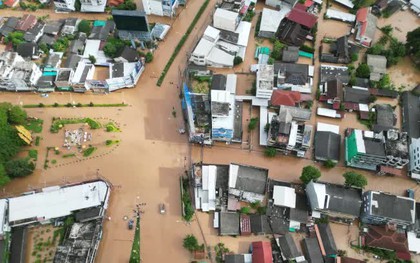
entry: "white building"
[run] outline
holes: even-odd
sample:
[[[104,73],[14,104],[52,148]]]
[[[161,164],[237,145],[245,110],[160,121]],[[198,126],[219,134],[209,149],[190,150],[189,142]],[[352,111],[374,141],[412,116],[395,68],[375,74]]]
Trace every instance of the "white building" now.
[[[105,54],[103,50],[100,50],[101,40],[88,39],[85,44],[85,50],[84,48],[83,58],[84,58],[86,62],[90,62],[89,57],[91,56],[95,57],[96,60],[95,65],[106,66],[110,64],[108,59]]]
[[[95,70],[95,66],[91,64],[88,64],[82,61],[81,60],[78,64],[73,76],[72,83],[78,85],[76,84],[84,85],[86,80],[92,80],[94,76]]]
[[[32,86],[36,84],[38,80],[42,75],[42,72],[38,66],[34,62],[30,61],[26,61],[24,62],[20,62],[16,63],[12,71],[12,75],[9,77],[12,79],[20,79],[24,80],[27,84]]]
[[[266,64],[267,65],[260,64],[258,70],[256,74],[256,97],[259,98],[267,99],[267,100],[271,98],[274,86],[274,67],[275,66]]]
[[[284,8],[280,10],[279,11],[266,8],[263,8],[260,26],[260,31],[259,29],[258,35],[259,37],[270,38],[274,37],[282,20],[290,10],[290,8]]]
[[[214,165],[201,165],[201,177],[197,177],[201,179],[201,182],[197,182],[197,186],[195,188],[195,199],[196,209],[200,209],[204,212],[215,211],[216,207],[216,178],[218,166]]]
[[[75,0],[55,0],[54,2],[55,10],[59,12],[68,12],[75,11]]]
[[[235,32],[237,27],[238,27],[240,20],[239,14],[231,11],[219,8],[217,8],[213,16],[213,26],[220,29],[229,31],[234,32]]]
[[[120,63],[110,64],[109,69],[109,74],[110,78],[105,80],[108,88],[108,93],[119,89],[126,88],[130,88],[134,87],[137,83],[139,79],[145,68],[143,63],[140,61],[137,62],[127,63]]]
[[[105,11],[105,7],[107,2],[106,0],[80,0],[81,4],[81,8],[80,11],[83,12],[102,13]]]
[[[275,185],[273,189],[273,197],[274,205],[284,207],[295,208],[296,206],[296,195],[295,188],[285,186],[281,186]]]
[[[206,65],[210,67],[233,67],[234,56],[224,51],[217,46],[215,42],[210,41],[208,37],[203,37],[198,44],[192,53],[189,60],[195,64],[204,66]]]
[[[236,74],[228,74],[226,82],[226,90],[211,90],[211,104],[212,126],[212,135],[211,133],[212,140],[219,141],[225,141],[230,142],[234,136],[235,98],[237,78]]]
[[[420,138],[411,138],[411,143],[409,147],[410,155],[409,153],[410,158],[409,165],[409,170],[410,174],[413,179],[420,180]]]
[[[171,17],[175,15],[176,13],[176,9],[178,5],[178,1],[176,0],[142,0],[144,10],[147,15],[167,16]]]
[[[410,7],[413,12],[415,12],[419,17],[420,15],[420,0],[412,0],[410,1],[411,7]]]

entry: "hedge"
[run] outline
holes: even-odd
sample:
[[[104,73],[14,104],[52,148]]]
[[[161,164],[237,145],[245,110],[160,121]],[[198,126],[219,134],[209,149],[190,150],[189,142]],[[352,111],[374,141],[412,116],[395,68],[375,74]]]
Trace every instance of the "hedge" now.
[[[176,57],[190,34],[194,28],[196,24],[208,5],[210,1],[211,0],[205,0],[203,4],[200,8],[186,32],[180,40],[179,42],[175,48],[173,53],[167,63],[159,78],[157,82],[157,86],[161,86],[165,77]]]
[[[79,103],[75,105],[73,106],[79,107],[124,107],[129,105],[124,103],[106,104],[95,104],[91,102],[92,103],[87,104],[83,104]],[[74,105],[69,103],[65,104],[60,104],[56,103],[48,105],[46,105],[41,103],[39,104],[31,104],[23,105],[23,108],[34,108],[53,107],[74,107],[72,106]]]

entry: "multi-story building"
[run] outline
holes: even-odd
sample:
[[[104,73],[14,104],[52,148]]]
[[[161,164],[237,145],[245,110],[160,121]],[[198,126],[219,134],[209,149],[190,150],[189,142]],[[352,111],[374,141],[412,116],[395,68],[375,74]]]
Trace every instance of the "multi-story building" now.
[[[56,12],[70,12],[75,11],[75,0],[54,0],[54,4]]]
[[[388,224],[393,224],[399,227],[405,228],[414,224],[415,222],[416,208],[416,204],[415,200],[407,197],[397,196],[385,193],[373,191],[368,191],[363,194],[363,206],[361,214],[361,218],[362,222],[369,224],[381,225]]]
[[[178,0],[144,0],[142,1],[144,10],[147,15],[167,16],[171,17],[175,15],[176,13],[176,9],[178,5]]]
[[[105,11],[105,7],[107,2],[106,0],[81,0],[81,6],[80,11],[83,12],[101,13]]]
[[[274,87],[274,66],[272,65],[264,64],[260,64],[258,70],[256,74],[256,97],[259,98],[266,99],[270,99],[272,95]]]
[[[346,131],[345,142],[345,162],[347,166],[363,169],[375,171],[379,170],[381,166],[387,166],[399,169],[401,169],[409,163],[407,133],[400,133],[397,131],[392,129],[385,132],[374,133],[373,131],[364,131],[356,129],[349,129]]]

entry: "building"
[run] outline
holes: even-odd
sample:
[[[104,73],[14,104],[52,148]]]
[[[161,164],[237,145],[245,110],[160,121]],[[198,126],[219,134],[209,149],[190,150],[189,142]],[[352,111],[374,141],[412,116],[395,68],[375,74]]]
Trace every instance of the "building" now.
[[[81,4],[80,11],[83,12],[97,13],[101,13],[105,11],[105,7],[107,3],[107,1],[105,0],[80,0]]]
[[[266,169],[250,166],[241,165],[235,164],[230,164],[229,169],[229,194],[234,196],[243,201],[251,203],[258,201],[263,202],[265,195],[266,188],[268,175],[268,170]]]
[[[337,221],[341,221],[352,224],[353,220],[359,217],[362,203],[361,189],[347,188],[340,185],[321,183],[311,181],[306,187],[306,192],[312,211],[312,216],[316,218],[320,218],[321,214],[327,216],[332,220]]]
[[[115,62],[123,62],[121,63],[128,62],[135,62],[139,60],[140,58],[138,51],[128,46],[124,46],[124,47],[120,49],[120,50],[114,59]]]
[[[322,53],[320,58],[321,62],[337,63],[342,64],[347,64],[351,62],[351,55],[353,54],[357,54],[358,50],[354,45],[350,44],[348,40],[348,36],[343,36],[339,38],[335,41],[336,42],[330,44],[330,53]]]
[[[328,104],[341,103],[343,100],[343,83],[338,79],[329,79],[331,80],[327,80],[324,84],[320,86],[320,101],[324,101]]]
[[[379,81],[383,76],[386,72],[387,60],[385,56],[375,55],[368,54],[367,57],[367,65],[369,66],[370,70],[370,80],[373,81]]]
[[[213,27],[224,30],[235,32],[238,26],[241,19],[238,13],[220,8],[217,8],[213,16]]]
[[[144,0],[143,3],[143,8],[147,15],[167,16],[172,17],[176,14],[176,9],[178,5],[178,1],[176,0]]]
[[[61,60],[64,54],[62,53],[64,52],[50,52],[48,56],[48,58],[46,62],[45,61],[45,66],[50,67],[54,69],[59,69],[62,61]]]
[[[148,20],[145,12],[141,11],[133,10],[135,11],[127,10],[119,10],[113,9],[112,12],[113,19],[115,23],[118,35],[121,39],[128,40],[136,39],[142,41],[147,41],[152,40]]]
[[[19,79],[24,80],[27,84],[28,86],[32,86],[36,84],[38,80],[42,75],[42,73],[38,66],[34,62],[30,61],[26,61],[22,62],[17,62],[14,66],[11,73],[10,78],[13,79]]]
[[[86,80],[92,80],[94,75],[95,70],[95,66],[91,64],[86,64],[85,62],[81,61],[77,64],[71,83],[76,86],[72,88],[75,90],[73,91],[83,92],[87,91],[86,90],[85,85]]]
[[[124,88],[130,88],[134,87],[137,83],[140,77],[145,69],[144,61],[139,61],[135,62],[128,63],[130,62],[120,63],[111,63],[109,66],[109,78],[105,80],[104,84],[106,89],[102,92],[110,92]],[[100,83],[96,81],[88,82],[94,86]]]
[[[3,24],[0,28],[0,34],[5,37],[10,33],[14,31],[15,31],[17,25],[19,21],[20,20],[16,17],[9,17]]]
[[[339,126],[328,124],[317,122],[317,130],[315,134],[314,142],[315,146],[315,160],[320,161],[331,161],[337,164],[340,159],[340,154],[341,136],[339,133]]]
[[[402,130],[408,134],[409,138],[409,152],[410,160],[408,170],[409,176],[414,179],[420,180],[420,158],[418,154],[420,151],[420,101],[419,97],[411,92],[406,91],[401,95],[402,103]]]
[[[371,131],[365,131],[354,129],[347,129],[345,137],[345,162],[346,166],[374,171],[377,171],[381,165],[402,169],[409,162],[408,149],[408,139],[406,133],[400,133],[395,130],[389,130],[385,132],[376,133]]]
[[[418,15],[420,15],[420,0],[410,0],[410,5],[411,3],[410,9],[415,13]]]
[[[353,24],[355,22],[356,18],[356,16],[347,12],[344,12],[336,9],[330,8],[328,8],[325,14],[326,17],[330,19],[334,19],[340,21]]]
[[[321,252],[319,244],[316,238],[306,238],[301,242],[303,242],[302,246],[304,255],[306,260],[310,263],[324,263],[324,260],[322,255]]]
[[[256,74],[256,97],[259,98],[270,99],[272,95],[274,86],[274,65],[270,65],[266,64],[268,65],[259,65],[259,68]]]
[[[66,19],[65,19],[63,27],[61,31],[61,35],[73,35],[77,30],[77,26],[79,22],[80,21],[76,18],[68,18]],[[74,0],[69,0],[72,1]]]
[[[274,86],[278,89],[290,90],[295,91],[302,93],[310,94],[312,91],[313,79],[313,75],[314,67],[306,64],[280,63],[274,63]]]
[[[224,256],[224,262],[227,263],[252,263],[252,254],[228,254]]]
[[[240,235],[240,230],[239,232],[240,226],[240,217],[238,213],[234,212],[220,212],[219,235],[224,236],[236,236]]]
[[[56,0],[52,1],[54,2],[55,11],[58,12],[66,12],[66,13],[75,11],[75,0]]]
[[[211,119],[212,117],[211,136],[212,140],[217,141],[223,141],[230,142],[234,139],[235,119],[235,100],[237,77],[234,73],[227,75],[226,85],[224,89],[213,89],[213,84],[210,95],[211,99]]]
[[[305,41],[307,36],[310,35],[310,30],[314,27],[317,22],[317,18],[315,15],[311,14],[300,8],[295,7],[291,9],[291,10],[282,21],[277,32],[277,37],[281,40],[289,45],[296,46],[301,46]]]
[[[28,42],[32,42],[36,43],[40,38],[43,34],[44,29],[45,25],[44,23],[38,22],[32,28],[25,32],[24,36],[24,40]]]
[[[289,233],[286,234],[278,238],[276,238],[276,240],[280,248],[282,259],[285,261],[294,260],[297,258],[301,257],[302,255],[298,250],[294,241],[292,237]]]
[[[329,224],[318,224],[314,225],[316,235],[320,246],[321,252],[324,258],[336,258],[338,253],[338,252],[334,238],[330,227]]]
[[[28,14],[26,14],[22,16],[22,17],[18,22],[15,29],[19,31],[21,31],[25,32],[31,29],[37,24],[37,20],[36,16]]]
[[[55,21],[50,21],[46,24],[45,25],[44,30],[44,34],[52,35],[53,36],[57,36],[60,32],[61,29],[63,25],[63,21],[59,20]]]
[[[297,92],[298,91],[280,90],[274,90],[271,97],[270,104],[272,106],[276,107],[280,107],[281,105],[293,107],[298,107],[302,100],[302,98],[301,93]]]
[[[276,115],[271,119],[270,126],[268,133],[267,146],[273,147],[284,154],[288,155],[289,154],[295,155],[298,157],[304,157],[306,152],[311,145],[311,141],[312,125],[306,124],[303,122],[310,119],[311,114],[310,110],[293,107],[281,106],[279,111],[279,115]]]
[[[363,245],[369,247],[382,249],[390,251],[395,251],[397,258],[404,261],[407,260],[409,261],[411,258],[410,253],[408,247],[408,243],[407,238],[405,232],[397,231],[386,226],[369,226],[368,231],[362,238]]]
[[[355,26],[356,34],[355,39],[362,45],[366,47],[370,46],[374,38],[376,30],[377,21],[377,17],[372,14],[371,12],[371,8],[369,7],[366,7],[359,9],[356,14],[356,21]]]
[[[260,241],[256,242],[252,242],[252,262],[255,263],[273,263],[272,250],[271,243],[267,241]]]
[[[16,51],[22,58],[27,59],[38,59],[39,57],[39,53],[38,46],[36,43],[30,42],[32,43],[22,43],[17,46]]]
[[[282,54],[282,62],[292,63],[296,63],[298,61],[299,57],[299,47],[289,46],[287,48],[283,49]]]
[[[324,84],[325,82],[329,80],[336,79],[340,80],[344,85],[348,84],[350,77],[348,70],[348,68],[344,66],[339,66],[325,65],[321,64],[320,75],[320,85]]]
[[[74,72],[72,68],[60,68],[57,72],[56,78],[54,82],[55,86],[56,86],[57,90],[62,91],[72,91],[72,87],[71,83],[72,77],[73,79]]]
[[[363,207],[361,217],[362,222],[369,224],[380,225],[389,224],[404,228],[407,228],[415,223],[415,209],[416,201],[407,197],[397,196],[381,192],[372,191],[368,191],[363,194]]]
[[[260,27],[258,34],[259,37],[267,38],[271,38],[275,37],[276,33],[281,22],[286,15],[286,14],[291,10],[287,8],[283,8],[279,11],[266,8],[263,8],[261,20]]]
[[[387,131],[393,128],[397,121],[397,118],[391,105],[387,104],[375,104],[374,108],[376,117],[376,122],[373,126],[372,129],[374,132],[378,132]]]
[[[93,24],[93,26],[89,36],[89,39],[97,39],[102,41],[106,41],[110,35],[115,29],[115,23],[111,20],[104,21],[102,20],[95,20]]]

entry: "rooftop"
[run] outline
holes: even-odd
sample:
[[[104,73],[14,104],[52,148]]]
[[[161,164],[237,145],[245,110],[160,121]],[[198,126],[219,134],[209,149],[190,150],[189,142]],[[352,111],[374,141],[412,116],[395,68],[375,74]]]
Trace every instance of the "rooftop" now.
[[[220,221],[219,234],[222,235],[230,235],[235,236],[240,234],[239,228],[240,226],[240,218],[238,213],[234,212],[220,212]]]
[[[406,197],[398,196],[380,192],[370,191],[372,198],[371,210],[371,214],[377,216],[400,220],[413,223],[415,222],[415,201],[412,199]]]
[[[235,164],[230,164],[229,173],[229,187],[243,191],[255,193],[260,194],[264,194],[266,189],[266,185],[268,176],[268,170],[266,169],[251,166],[247,166]]]
[[[318,242],[319,241],[315,238],[305,238],[303,241],[303,249],[305,257],[309,262],[314,263],[324,263],[323,256],[322,256]]]
[[[398,252],[409,253],[408,248],[408,244],[406,236],[404,232],[393,231],[383,226],[369,226],[369,229],[365,236],[365,245],[367,246],[391,250]]]
[[[315,159],[320,160],[326,160],[339,161],[340,159],[340,150],[341,140],[341,136],[342,135],[327,131],[317,131],[315,134]]]
[[[336,255],[337,253],[337,249],[333,235],[330,227],[329,224],[317,224],[316,227],[318,229],[320,237],[322,241],[322,247],[327,255]]]
[[[299,252],[293,239],[289,233],[287,233],[287,234],[278,238],[281,251],[283,255],[286,259],[291,260],[301,256],[300,252]]]
[[[295,7],[295,8],[292,9],[286,16],[287,19],[301,25],[306,27],[310,29],[317,23],[317,18],[315,15],[308,13],[305,11]]]

